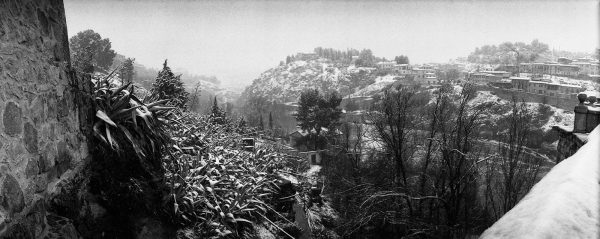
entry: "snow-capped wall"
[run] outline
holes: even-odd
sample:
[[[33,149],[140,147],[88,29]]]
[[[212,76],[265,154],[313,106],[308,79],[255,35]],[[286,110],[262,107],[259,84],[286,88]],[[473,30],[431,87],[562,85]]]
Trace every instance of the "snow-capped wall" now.
[[[600,126],[589,134],[588,142],[573,155],[555,166],[543,179],[534,186],[531,190],[517,205],[483,233],[481,237],[485,239],[496,238],[598,238],[600,234],[600,163]]]

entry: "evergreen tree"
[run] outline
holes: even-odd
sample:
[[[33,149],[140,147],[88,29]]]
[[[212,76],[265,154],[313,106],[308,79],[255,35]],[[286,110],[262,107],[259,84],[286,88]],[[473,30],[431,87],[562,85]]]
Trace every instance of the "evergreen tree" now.
[[[371,50],[369,49],[364,49],[359,53],[358,58],[359,58],[356,63],[357,65],[367,67],[371,67],[375,65],[375,58],[373,55]]]
[[[217,98],[218,97],[214,96],[213,105],[211,109],[211,113],[210,118],[212,121],[213,122],[219,124],[224,124],[226,121],[226,116],[224,111],[219,108]]]
[[[401,56],[396,56],[395,59],[396,63],[399,64],[409,64],[409,61],[408,56],[400,55]]]
[[[309,137],[313,138],[315,150],[317,147],[317,140],[319,140],[321,129],[326,128],[333,133],[339,122],[341,115],[340,103],[342,99],[334,92],[326,96],[321,95],[317,89],[309,89],[302,92],[300,96],[298,111],[295,116],[301,129],[309,132]]]
[[[268,124],[269,122],[268,128],[269,126],[269,130],[273,130],[273,121],[272,114],[273,113],[269,112],[269,120]]]
[[[245,128],[247,124],[244,118],[245,117],[240,117],[239,121],[238,122],[238,126],[236,127],[241,128]]]
[[[264,124],[262,114],[261,114],[259,118],[259,128],[260,130],[264,130]]]
[[[175,76],[171,70],[167,65],[167,61],[166,59],[163,65],[163,69],[159,72],[151,90],[151,94],[157,96],[158,99],[170,99],[170,105],[185,109],[186,104],[188,100],[189,93],[185,91],[184,85],[180,79],[181,75]]]
[[[75,69],[81,72],[92,73],[96,70],[107,70],[112,64],[113,60],[116,55],[115,51],[111,49],[111,41],[107,38],[103,38],[97,33],[92,30],[86,30],[76,34],[76,35],[70,38],[69,42],[69,46],[71,54],[72,64]]]
[[[218,97],[214,96],[212,109],[211,110],[211,115],[220,115],[220,108],[218,107],[218,103],[217,98]]]
[[[123,85],[124,84],[132,83],[135,72],[134,71],[134,67],[133,63],[135,59],[129,58],[127,58],[124,62],[122,67],[120,70],[120,77],[122,81]]]

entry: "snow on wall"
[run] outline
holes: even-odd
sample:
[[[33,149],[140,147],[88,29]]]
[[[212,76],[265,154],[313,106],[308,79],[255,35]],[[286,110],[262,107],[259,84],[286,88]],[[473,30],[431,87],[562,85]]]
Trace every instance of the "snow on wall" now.
[[[600,238],[600,232],[600,185],[600,126],[590,133],[587,143],[572,156],[558,164],[539,182],[531,190],[517,205],[483,233],[481,238],[485,239],[498,238]]]

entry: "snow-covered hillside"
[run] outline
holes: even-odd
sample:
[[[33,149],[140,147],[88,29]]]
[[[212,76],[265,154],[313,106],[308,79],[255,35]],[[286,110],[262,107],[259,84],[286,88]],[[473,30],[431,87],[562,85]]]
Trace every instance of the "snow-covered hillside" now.
[[[375,83],[369,85],[353,93],[348,96],[350,98],[361,97],[372,96],[378,93],[383,91],[386,87],[397,81],[393,79],[396,77],[391,75],[387,75],[385,76],[380,76],[375,79]]]
[[[302,90],[309,88],[316,88],[322,91],[330,91],[335,90],[343,94],[349,92],[349,82],[347,68],[343,66],[337,66],[330,62],[323,59],[308,61],[296,61],[270,69],[264,72],[247,88],[244,93],[249,96],[264,96],[272,102],[280,103],[292,101],[296,101]]]
[[[574,119],[574,114],[572,110],[570,111],[565,110],[552,106],[536,103],[527,102],[526,104],[529,111],[535,113],[540,111],[540,107],[547,107],[550,115],[547,118],[541,119],[545,122],[540,122],[541,128],[545,131],[551,130],[551,127],[556,125],[567,126],[573,125]],[[495,95],[489,91],[479,91],[474,99],[469,102],[470,105],[478,105],[486,103],[495,103],[496,105],[497,111],[486,115],[487,119],[491,122],[496,122],[504,116],[508,116],[511,112],[508,110],[510,102]]]
[[[197,83],[200,87],[200,92],[201,98],[218,96],[217,97],[220,102],[233,102],[237,100],[242,92],[232,89],[223,87],[219,84],[212,82],[198,79],[193,80],[195,81],[189,81],[184,80],[184,84],[188,92],[194,92],[194,89]]]

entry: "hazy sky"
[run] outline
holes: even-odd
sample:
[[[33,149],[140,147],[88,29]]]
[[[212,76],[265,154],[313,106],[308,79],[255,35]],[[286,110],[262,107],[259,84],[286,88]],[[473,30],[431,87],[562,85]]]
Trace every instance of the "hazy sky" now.
[[[150,67],[159,68],[166,57],[173,68],[184,68],[193,73],[216,76],[226,85],[247,85],[262,72],[276,65],[288,55],[298,52],[311,52],[317,46],[337,48],[370,48],[376,56],[391,58],[397,55],[408,55],[412,63],[441,62],[467,55],[476,47],[486,44],[496,44],[506,41],[530,41],[536,38],[555,49],[590,52],[598,46],[599,6],[597,1],[530,1],[526,2],[508,1],[428,1],[424,2],[408,1],[252,1],[97,1],[65,0],[65,5],[69,36],[86,29],[92,29],[111,40],[113,49],[126,56],[136,58],[136,62]]]

